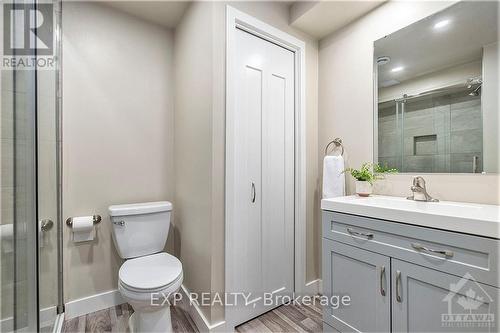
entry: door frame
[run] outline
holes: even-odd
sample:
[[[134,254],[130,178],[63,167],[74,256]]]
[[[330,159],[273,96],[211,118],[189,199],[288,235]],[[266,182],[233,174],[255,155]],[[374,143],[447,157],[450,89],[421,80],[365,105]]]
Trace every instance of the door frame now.
[[[233,164],[234,158],[231,153],[231,147],[234,141],[234,134],[230,125],[235,121],[235,92],[234,85],[236,81],[235,60],[235,43],[236,29],[240,29],[268,41],[285,48],[293,52],[295,65],[294,78],[295,82],[294,97],[294,160],[294,293],[303,293],[307,292],[306,279],[306,138],[305,87],[305,42],[298,39],[274,27],[236,9],[227,4],[226,9],[226,92],[225,161],[225,291],[234,290],[235,282],[232,278],[232,263],[229,257],[233,253],[233,245],[231,237],[231,226],[234,219],[233,202],[234,176]],[[230,305],[225,307],[225,319],[227,327],[235,328]]]

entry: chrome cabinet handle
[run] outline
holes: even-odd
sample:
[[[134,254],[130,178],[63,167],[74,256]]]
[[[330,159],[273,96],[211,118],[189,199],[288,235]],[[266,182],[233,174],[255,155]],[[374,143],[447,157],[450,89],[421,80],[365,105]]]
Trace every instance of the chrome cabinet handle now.
[[[125,221],[121,220],[122,221],[113,221],[112,223],[119,226],[123,226],[125,225]]]
[[[453,257],[454,253],[452,251],[446,250],[437,250],[429,248],[426,247],[418,243],[412,243],[411,246],[415,249],[419,251],[424,251],[437,254],[443,255],[446,257]]]
[[[367,239],[371,239],[375,236],[371,233],[364,233],[358,232],[350,228],[347,228],[347,232],[351,235],[361,237],[366,237]]]
[[[380,273],[380,292],[382,296],[386,296],[386,292],[383,286],[383,282],[385,278],[385,266],[381,266]]]
[[[401,289],[401,273],[398,269],[396,272],[396,298],[397,302],[401,303],[402,301],[400,287]]]
[[[252,197],[251,200],[252,203],[255,203],[256,197],[256,191],[255,184],[253,181],[251,184]]]

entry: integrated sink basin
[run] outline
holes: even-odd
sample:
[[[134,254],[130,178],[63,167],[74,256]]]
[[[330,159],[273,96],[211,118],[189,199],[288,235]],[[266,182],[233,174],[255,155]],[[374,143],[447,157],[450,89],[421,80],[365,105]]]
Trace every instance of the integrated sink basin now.
[[[321,209],[331,211],[356,215],[368,216],[379,219],[452,231],[500,239],[500,206],[443,201],[437,202],[421,202],[409,200],[405,198],[375,195],[370,197],[348,196],[321,200]]]

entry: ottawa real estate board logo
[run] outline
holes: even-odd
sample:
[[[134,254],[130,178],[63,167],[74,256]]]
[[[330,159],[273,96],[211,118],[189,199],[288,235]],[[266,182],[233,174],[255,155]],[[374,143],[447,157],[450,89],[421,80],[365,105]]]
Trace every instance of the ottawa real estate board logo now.
[[[443,327],[460,328],[470,329],[474,331],[478,329],[491,328],[495,328],[495,311],[491,310],[495,308],[494,301],[490,294],[486,291],[486,287],[477,282],[471,274],[467,273],[456,283],[451,283],[449,293],[441,300],[447,304],[447,312],[441,314],[441,322]]]
[[[49,3],[3,3],[3,42],[2,69],[20,70],[49,69],[54,69],[54,25],[53,4]]]

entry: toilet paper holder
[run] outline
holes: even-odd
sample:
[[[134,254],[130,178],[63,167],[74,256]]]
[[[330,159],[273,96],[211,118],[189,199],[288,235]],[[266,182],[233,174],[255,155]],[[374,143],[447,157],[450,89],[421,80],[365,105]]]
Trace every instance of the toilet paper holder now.
[[[99,215],[93,215],[93,224],[95,225],[101,222],[101,216]],[[72,217],[71,217],[66,220],[66,224],[68,227],[72,227],[73,223]]]

